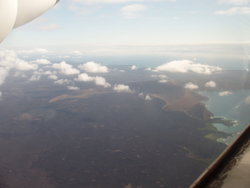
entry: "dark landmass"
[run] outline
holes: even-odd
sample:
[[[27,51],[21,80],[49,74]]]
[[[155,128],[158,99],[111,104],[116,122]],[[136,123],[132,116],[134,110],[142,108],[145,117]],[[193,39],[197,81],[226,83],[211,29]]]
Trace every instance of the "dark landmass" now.
[[[129,84],[136,93],[117,93],[103,89],[90,89],[91,85],[87,85],[82,90],[74,92],[66,90],[61,87],[55,87],[47,81],[39,81],[39,87],[34,87],[38,84],[24,84],[10,81],[5,90],[9,95],[1,102],[0,117],[0,172],[7,187],[20,188],[26,187],[47,188],[159,188],[165,187],[169,188],[186,187],[218,156],[226,146],[205,136],[216,132],[207,121],[211,114],[201,102],[207,99],[191,91],[187,91],[180,86],[171,84],[164,86],[156,82],[139,82]],[[152,97],[152,101],[146,101],[138,96],[139,92],[149,93]],[[190,102],[181,104],[187,100]]]

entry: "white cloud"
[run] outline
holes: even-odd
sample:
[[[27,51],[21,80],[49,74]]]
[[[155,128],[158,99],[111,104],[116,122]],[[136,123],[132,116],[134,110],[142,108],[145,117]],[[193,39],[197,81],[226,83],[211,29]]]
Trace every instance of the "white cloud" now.
[[[81,72],[77,69],[75,67],[74,69],[72,65],[68,64],[67,63],[63,61],[63,62],[56,64],[54,64],[51,66],[55,69],[59,70],[59,72],[65,75],[75,75],[80,73]]]
[[[69,86],[67,87],[70,91],[71,90],[75,91],[81,89],[79,87],[73,86]]]
[[[52,80],[57,80],[58,78],[58,76],[52,74],[47,77]]]
[[[70,80],[66,79],[61,79],[54,82],[55,84],[64,85],[69,84],[72,82]]]
[[[146,95],[145,98],[146,101],[151,101],[152,99],[150,95]]]
[[[96,85],[102,86],[106,88],[111,87],[111,85],[107,82],[105,78],[97,76],[98,77],[94,77],[94,81]]]
[[[38,66],[34,64],[32,64],[23,60],[17,58],[14,64],[14,67],[12,67],[18,70],[27,71],[34,70],[38,69]]]
[[[157,82],[161,83],[169,83],[169,80],[163,79],[162,79]]]
[[[137,66],[133,65],[129,68],[132,70],[137,70],[138,69]]]
[[[29,79],[29,81],[39,81],[41,77],[40,75],[36,74],[32,75]]]
[[[47,65],[52,63],[48,60],[46,59],[38,59],[34,61],[31,62],[34,63],[41,65]]]
[[[185,84],[185,88],[187,89],[194,90],[199,89],[199,86],[192,83],[193,82],[188,82],[190,83]]]
[[[79,66],[80,69],[90,73],[105,73],[109,72],[109,71],[108,67],[102,65],[95,62],[88,62]]]
[[[75,81],[86,82],[94,82],[96,85],[105,87],[106,88],[111,87],[111,85],[107,82],[105,78],[97,76],[93,77],[92,77],[85,73],[83,73],[77,76],[79,77],[75,79],[77,80]]]
[[[130,19],[139,17],[141,12],[145,11],[146,10],[146,6],[142,4],[130,4],[132,5],[128,5],[121,8],[121,10],[120,10],[123,17],[126,18]]]
[[[250,7],[235,7],[225,10],[220,10],[215,12],[215,14],[222,15],[249,15],[250,13]]]
[[[118,84],[116,85],[114,85],[113,90],[119,93],[123,92],[127,93],[131,93],[132,92],[129,86],[128,85]]]
[[[246,104],[250,105],[250,96],[249,96],[247,97],[246,97],[244,101],[245,103]]]
[[[235,5],[244,5],[249,3],[250,1],[250,0],[218,0],[219,3],[223,3]]]
[[[214,88],[218,85],[213,81],[210,81],[205,83],[205,87],[210,88]]]
[[[2,85],[5,81],[5,80],[7,77],[9,73],[9,71],[7,69],[0,67],[0,85]]]
[[[144,97],[144,93],[139,93],[138,96],[140,97]]]
[[[0,101],[2,98],[2,92],[0,92]]]
[[[8,75],[10,70],[23,71],[33,71],[38,69],[38,66],[29,62],[23,60],[19,58],[18,58],[15,52],[10,50],[1,50],[0,53],[0,85],[2,85],[5,81]],[[20,73],[19,75],[21,75]]]
[[[213,73],[214,72],[223,70],[220,67],[203,64],[196,63],[192,61],[188,60],[180,60],[178,61],[172,61],[168,63],[162,65],[155,68],[154,71],[159,72],[167,72],[182,73],[186,73],[191,72],[200,74],[204,74],[208,75]]]
[[[83,73],[77,76],[79,77],[76,79],[76,81],[89,82],[93,81],[93,77],[91,77],[87,74],[85,73]]]
[[[232,95],[232,92],[230,91],[222,91],[224,92],[220,92],[219,95],[220,96],[225,96]]]

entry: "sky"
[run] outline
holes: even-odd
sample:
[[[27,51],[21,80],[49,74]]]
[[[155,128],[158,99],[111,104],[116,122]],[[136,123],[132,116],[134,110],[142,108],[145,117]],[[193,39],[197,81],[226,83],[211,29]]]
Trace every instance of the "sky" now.
[[[133,50],[146,48],[152,52],[156,49],[160,50],[162,46],[175,45],[193,45],[239,43],[248,43],[250,40],[250,0],[147,0],[61,0],[55,7],[34,21],[14,30],[2,44],[2,47],[11,48],[43,48],[60,49],[66,51],[85,51],[91,53],[103,53],[107,52],[114,53],[118,51],[126,54],[129,50]]]

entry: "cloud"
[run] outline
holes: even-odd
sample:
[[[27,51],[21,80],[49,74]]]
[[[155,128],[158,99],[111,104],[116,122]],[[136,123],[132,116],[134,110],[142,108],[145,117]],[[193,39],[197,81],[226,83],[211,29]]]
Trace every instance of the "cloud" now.
[[[245,5],[249,3],[250,1],[250,0],[218,0],[219,3],[222,3],[236,5]]]
[[[220,15],[249,15],[250,13],[250,7],[235,7],[225,10],[220,10],[215,12],[215,14]]]
[[[246,97],[244,101],[245,103],[246,104],[250,105],[250,96],[249,96],[247,97]]]
[[[57,24],[46,24],[48,25],[41,26],[39,29],[43,31],[52,31],[57,29],[61,27]]]
[[[77,69],[72,67],[72,65],[68,64],[67,63],[63,61],[63,62],[57,64],[53,64],[52,67],[55,69],[59,70],[60,73],[66,75],[75,75],[80,73],[81,72]]]
[[[30,81],[39,81],[41,77],[40,75],[36,74],[35,74],[31,76],[29,80]]]
[[[34,61],[31,62],[34,63],[41,65],[47,65],[52,63],[48,60],[46,59],[38,59]]]
[[[84,64],[79,66],[80,69],[90,73],[105,73],[109,72],[109,71],[108,67],[102,65],[94,62],[88,62]]]
[[[92,77],[85,73],[83,73],[77,76],[79,77],[75,79],[76,81],[85,82],[94,82],[96,85],[101,86],[107,88],[112,86],[107,82],[105,78],[97,76],[93,77]]]
[[[81,89],[79,87],[73,86],[69,86],[67,87],[70,91],[71,90],[75,91]]]
[[[111,86],[107,81],[106,83],[106,79],[102,77],[96,76],[98,77],[94,77],[94,81],[96,85],[102,86],[106,88],[111,87]]]
[[[203,64],[196,63],[192,61],[188,60],[180,60],[178,61],[172,61],[168,63],[161,65],[155,68],[153,71],[158,72],[167,72],[182,73],[186,73],[191,72],[200,74],[204,74],[209,75],[215,72],[223,70],[220,67]]]
[[[137,66],[133,65],[129,68],[132,70],[137,70],[138,69]]]
[[[8,50],[4,50],[0,51],[0,85],[2,85],[5,81],[8,75],[9,75],[9,71],[15,69],[13,70],[22,71],[33,71],[38,69],[38,66],[29,62],[23,60],[17,57],[16,53],[14,51]]]
[[[2,85],[5,81],[5,80],[7,77],[9,73],[9,71],[7,69],[0,67],[0,85]]]
[[[152,99],[150,95],[146,95],[145,98],[146,101],[151,101]]]
[[[141,4],[133,4],[125,6],[120,9],[122,16],[125,18],[131,19],[139,17],[141,12],[145,11],[148,8],[145,5]]]
[[[0,101],[2,98],[2,92],[0,92]]]
[[[199,89],[199,86],[192,83],[193,82],[188,82],[190,83],[185,84],[185,88],[187,89],[194,90]]]
[[[162,79],[157,82],[161,83],[169,83],[169,80],[165,79]]]
[[[218,85],[213,81],[210,81],[205,83],[205,87],[210,88],[214,88]]]
[[[52,74],[47,77],[52,80],[57,80],[58,78],[58,76]]]
[[[60,85],[64,85],[69,84],[72,82],[70,80],[66,79],[61,79],[56,81],[53,83]]]
[[[220,96],[225,96],[232,95],[232,92],[230,91],[222,91],[224,92],[220,92],[219,95]]]
[[[113,90],[119,93],[125,92],[126,93],[132,93],[132,92],[129,86],[128,85],[118,84],[116,85],[114,85]]]

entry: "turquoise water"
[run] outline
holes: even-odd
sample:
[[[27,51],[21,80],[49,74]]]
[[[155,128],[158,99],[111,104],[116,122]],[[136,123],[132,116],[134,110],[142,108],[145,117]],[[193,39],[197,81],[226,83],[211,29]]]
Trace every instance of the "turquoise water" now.
[[[232,135],[227,138],[222,138],[218,139],[218,141],[223,142],[229,144],[243,131],[250,122],[250,104],[247,103],[246,100],[247,97],[250,96],[250,90],[240,90],[238,91],[232,91],[232,94],[227,96],[219,96],[219,92],[201,92],[202,95],[206,96],[210,99],[205,103],[208,110],[212,112],[214,114],[214,118],[220,120],[218,121],[213,122],[213,126],[219,131]]]

